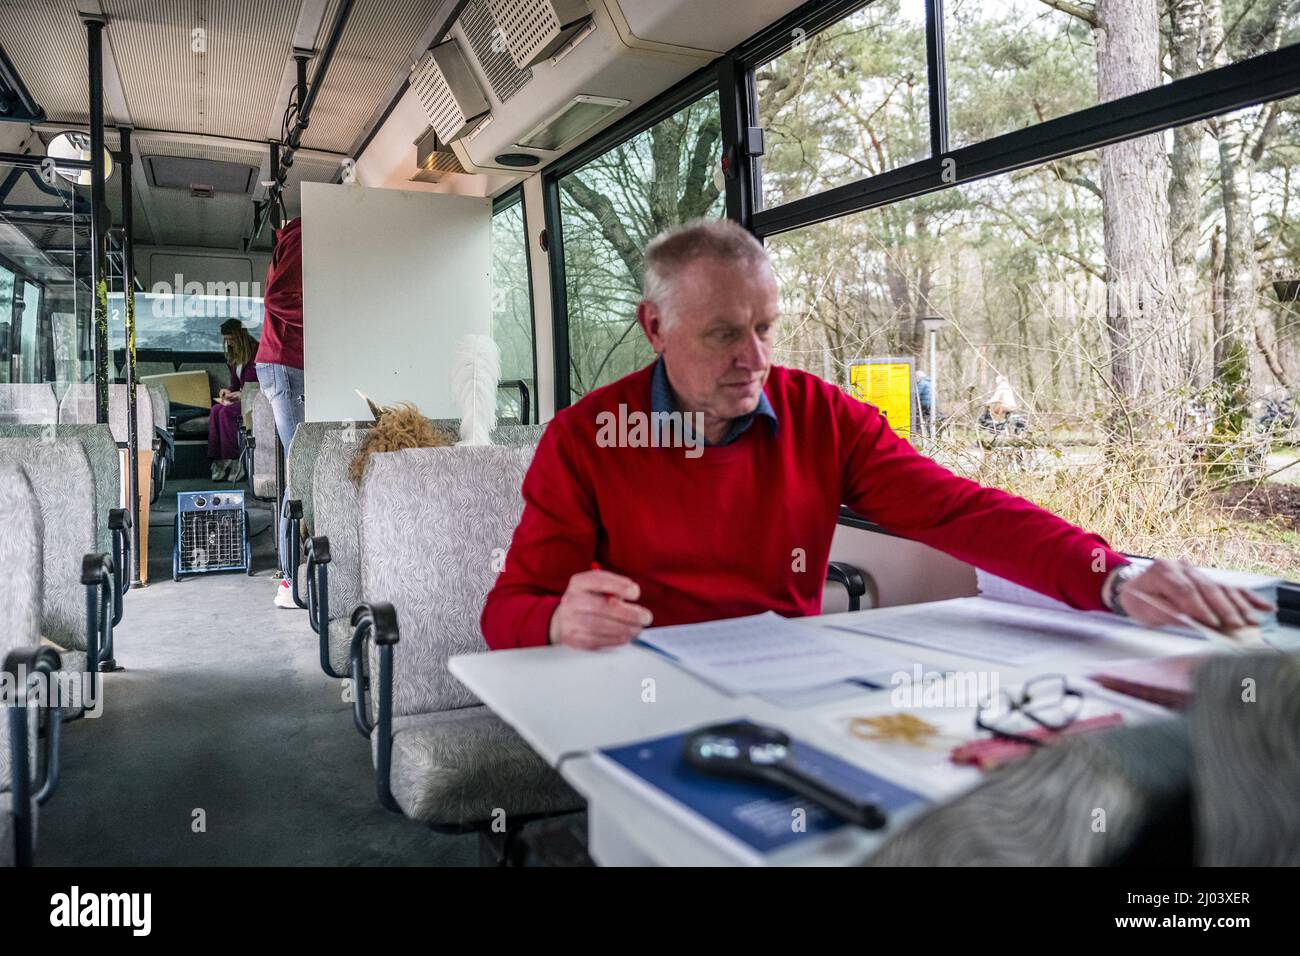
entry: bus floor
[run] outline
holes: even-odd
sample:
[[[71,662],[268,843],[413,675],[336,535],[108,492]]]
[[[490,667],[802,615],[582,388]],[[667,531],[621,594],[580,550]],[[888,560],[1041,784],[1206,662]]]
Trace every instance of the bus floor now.
[[[369,744],[357,734],[340,683],[320,671],[316,639],[303,611],[275,608],[273,506],[253,502],[250,516],[256,574],[214,573],[171,581],[175,492],[229,486],[197,481],[172,481],[150,515],[150,585],[127,593],[125,617],[115,634],[115,658],[122,669],[103,676],[103,716],[70,721],[63,729],[61,782],[39,817],[37,860],[40,865],[470,865],[479,859],[475,835],[445,836],[382,808],[376,796]]]

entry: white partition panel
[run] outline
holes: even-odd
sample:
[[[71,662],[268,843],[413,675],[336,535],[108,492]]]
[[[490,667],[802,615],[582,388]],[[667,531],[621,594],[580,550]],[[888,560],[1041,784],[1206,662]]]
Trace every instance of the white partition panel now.
[[[305,392],[307,421],[365,419],[369,415],[355,392],[359,389],[383,405],[410,400],[429,418],[458,417],[447,380],[455,341],[466,333],[491,334],[490,247],[491,200],[377,188],[304,182],[302,186]]]

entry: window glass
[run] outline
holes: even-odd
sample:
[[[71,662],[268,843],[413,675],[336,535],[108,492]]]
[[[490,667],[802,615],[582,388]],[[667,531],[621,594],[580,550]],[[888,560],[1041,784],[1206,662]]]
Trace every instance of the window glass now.
[[[637,324],[635,314],[642,288],[644,248],[655,235],[667,228],[701,216],[721,217],[725,206],[719,166],[721,127],[717,94],[710,94],[559,180],[566,290],[572,400],[648,364],[654,356]]]
[[[492,276],[493,334],[501,353],[501,378],[503,382],[514,380],[525,382],[530,405],[528,420],[536,420],[537,394],[535,383],[535,344],[525,216],[523,201],[517,201],[494,213],[492,224]],[[522,417],[522,398],[517,388],[502,388],[498,394],[498,420],[527,423]]]
[[[1100,29],[1096,4],[1085,2],[1048,3],[1043,0],[945,0],[946,67],[950,146],[956,148],[1244,59],[1300,41],[1300,6],[1292,3],[1249,0],[1206,0],[1202,2],[1109,4],[1104,29]]]
[[[263,301],[260,297],[206,294],[136,293],[135,297],[136,349],[153,349],[192,352],[221,352],[223,347],[220,325],[229,318],[239,318],[252,337],[260,339],[263,316]],[[125,305],[123,293],[111,293],[108,297],[110,350],[125,348]]]
[[[20,362],[20,381],[30,383],[42,381],[39,367],[40,347],[38,343],[40,331],[38,320],[40,313],[41,291],[40,287],[30,282],[23,282],[23,309],[20,342],[21,357]]]
[[[1267,105],[774,236],[767,243],[783,286],[786,313],[777,358],[848,388],[853,365],[867,358],[905,357],[928,372],[932,354],[922,318],[941,316],[931,388],[937,410],[937,434],[914,432],[913,443],[959,473],[1024,495],[1131,552],[1300,576],[1300,421],[1296,418],[1300,364],[1300,232],[1294,210],[1300,196],[1300,99]],[[1258,143],[1258,149],[1219,149],[1224,144]]]
[[[13,303],[15,287],[14,274],[0,265],[0,383],[9,383],[11,373],[10,350],[19,344],[13,339]]]
[[[798,34],[793,48],[755,71],[759,121],[765,132],[765,154],[762,161],[763,206],[770,207],[874,175],[928,157],[930,149],[924,0],[878,0],[838,23],[809,37]]]

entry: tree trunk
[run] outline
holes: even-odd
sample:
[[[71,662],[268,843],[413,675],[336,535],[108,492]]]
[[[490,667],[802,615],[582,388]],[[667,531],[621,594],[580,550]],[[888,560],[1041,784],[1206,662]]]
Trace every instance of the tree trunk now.
[[[1176,286],[1173,304],[1179,326],[1187,328],[1189,343],[1195,342],[1193,324],[1200,298],[1197,258],[1200,226],[1200,194],[1202,175],[1201,147],[1205,132],[1205,123],[1195,122],[1174,129],[1170,161],[1170,178],[1168,191],[1171,253]],[[1204,0],[1172,0],[1169,7],[1171,31],[1170,55],[1174,80],[1201,73],[1200,53]],[[1190,385],[1192,371],[1198,364],[1189,352],[1190,365],[1186,372]]]
[[[1251,174],[1253,165],[1248,142],[1247,116],[1240,111],[1217,119],[1219,174],[1224,217],[1222,315],[1216,343],[1214,377],[1219,396],[1218,430],[1230,439],[1239,434],[1245,421],[1250,382],[1250,347],[1259,279],[1255,250],[1254,219],[1251,208]],[[1229,63],[1222,0],[1206,0],[1206,47],[1215,51],[1213,63],[1217,67]]]
[[[1130,439],[1153,438],[1181,418],[1182,373],[1188,352],[1186,330],[1179,327],[1171,303],[1173,272],[1169,236],[1169,209],[1164,148],[1161,136],[1143,136],[1102,149],[1101,169],[1112,384],[1124,406],[1114,423]],[[1157,0],[1098,0],[1095,13],[1100,101],[1106,102],[1161,85]]]

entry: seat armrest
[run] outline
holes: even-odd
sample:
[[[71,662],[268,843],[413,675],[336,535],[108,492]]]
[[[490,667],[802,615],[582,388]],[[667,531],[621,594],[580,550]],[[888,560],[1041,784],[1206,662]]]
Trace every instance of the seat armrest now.
[[[375,772],[376,788],[381,804],[391,811],[402,812],[392,795],[390,780],[392,741],[392,693],[393,649],[400,639],[397,615],[394,607],[387,602],[362,603],[354,611],[351,619],[354,630],[350,648],[354,721],[360,733],[369,739],[374,733],[376,749]],[[363,680],[365,644],[368,639],[376,645],[379,658],[378,680],[371,685],[377,699],[377,721],[371,725],[367,713],[365,684]]]
[[[287,566],[285,570],[290,575],[291,593],[294,602],[298,607],[306,609],[308,605],[299,593],[298,570],[301,562],[300,531],[303,512],[302,503],[299,499],[284,499],[284,515],[287,520],[282,550]]]
[[[130,509],[111,509],[109,513],[109,527],[112,533],[114,552],[113,557],[117,575],[113,607],[113,626],[120,624],[123,614],[122,597],[130,586],[131,576],[131,543],[132,537],[129,532],[134,525]]]
[[[318,635],[319,655],[322,669],[327,676],[337,679],[344,679],[349,675],[335,672],[330,661],[329,635],[330,631],[328,572],[330,560],[330,549],[328,536],[308,538],[306,545],[307,562],[305,572],[307,582],[309,622],[314,632]]]
[[[61,709],[48,699],[40,703],[48,709],[49,723],[45,739],[46,753],[44,781],[33,791],[29,747],[29,685],[37,675],[42,675],[41,683],[48,689],[56,685],[51,676],[59,669],[61,662],[58,653],[48,646],[39,646],[14,649],[3,660],[3,670],[17,693],[16,706],[9,707],[10,785],[14,825],[15,863],[22,868],[33,865],[35,834],[32,804],[43,805],[53,793],[58,784],[60,764]]]
[[[874,582],[870,575],[861,569],[845,562],[831,561],[828,565],[826,579],[830,581],[834,581],[845,587],[849,597],[849,611],[857,611],[861,609],[861,598],[868,593],[869,589],[873,590]]]
[[[104,663],[113,661],[113,629],[116,623],[112,609],[120,597],[115,584],[115,567],[112,557],[103,553],[90,553],[83,556],[81,582],[86,588],[86,623],[87,671],[96,676]],[[92,677],[92,696],[97,699],[98,692],[96,678]]]

